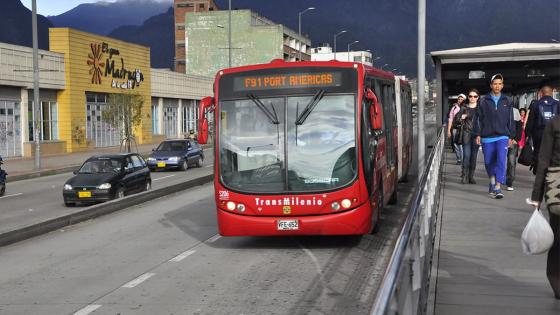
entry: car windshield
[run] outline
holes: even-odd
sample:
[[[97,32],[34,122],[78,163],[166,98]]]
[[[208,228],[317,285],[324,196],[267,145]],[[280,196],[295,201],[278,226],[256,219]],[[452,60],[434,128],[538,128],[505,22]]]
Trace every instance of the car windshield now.
[[[321,97],[314,95],[287,97],[260,98],[261,105],[257,106],[252,99],[221,102],[220,125],[220,174],[223,184],[232,189],[249,192],[304,192],[335,189],[351,182],[356,174],[355,112],[355,96],[351,94],[336,94],[332,95],[321,93]],[[275,113],[273,119],[266,113]]]
[[[161,143],[156,150],[157,151],[182,151],[186,150],[188,144],[184,141],[167,141]]]
[[[117,159],[105,158],[101,158],[97,159],[92,159],[83,164],[78,173],[85,174],[108,173],[117,173],[121,171],[122,167],[122,160]]]

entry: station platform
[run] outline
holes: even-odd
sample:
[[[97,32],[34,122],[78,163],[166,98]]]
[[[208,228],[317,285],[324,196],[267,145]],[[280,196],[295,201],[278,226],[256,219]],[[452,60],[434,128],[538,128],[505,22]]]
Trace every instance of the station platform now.
[[[504,198],[500,200],[492,199],[488,193],[488,181],[482,160],[482,151],[479,152],[476,174],[477,185],[460,184],[460,166],[455,164],[454,154],[447,148],[444,155],[444,179],[441,215],[439,219],[434,252],[431,289],[434,301],[433,314],[443,315],[504,314],[512,315],[523,314],[556,315],[560,314],[560,300],[555,299],[546,277],[546,254],[535,256],[525,255],[522,251],[520,239],[523,230],[532,213],[533,209],[525,203],[525,199],[530,196],[534,177],[526,166],[517,164],[517,174],[514,184],[514,191],[503,190]]]

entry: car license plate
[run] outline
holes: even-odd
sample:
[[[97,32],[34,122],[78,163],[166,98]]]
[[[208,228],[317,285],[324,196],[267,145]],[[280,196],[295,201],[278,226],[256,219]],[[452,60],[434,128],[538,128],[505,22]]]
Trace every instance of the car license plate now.
[[[299,224],[298,220],[278,220],[277,223],[277,230],[298,230],[299,228]]]
[[[90,198],[91,196],[91,192],[89,191],[79,191],[78,193],[78,197],[81,198]]]
[[[165,167],[166,165],[166,163],[164,162],[157,162],[157,167]]]

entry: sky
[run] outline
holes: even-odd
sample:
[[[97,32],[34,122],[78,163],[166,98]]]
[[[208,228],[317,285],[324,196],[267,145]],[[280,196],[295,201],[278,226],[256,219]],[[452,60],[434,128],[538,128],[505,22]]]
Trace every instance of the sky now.
[[[37,6],[37,12],[43,16],[58,15],[72,9],[80,4],[85,3],[91,3],[98,2],[98,0],[36,0]],[[32,0],[20,0],[24,6],[31,10],[32,8]],[[108,2],[115,2],[120,0],[102,0]],[[170,2],[173,0],[158,0],[161,1],[166,1]]]

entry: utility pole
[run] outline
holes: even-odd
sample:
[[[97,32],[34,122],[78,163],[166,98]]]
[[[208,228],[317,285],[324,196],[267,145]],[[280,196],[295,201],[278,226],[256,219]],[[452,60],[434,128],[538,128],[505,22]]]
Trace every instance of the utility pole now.
[[[232,58],[232,53],[231,48],[232,50],[231,35],[231,25],[232,27],[231,20],[231,0],[228,0],[228,68],[231,68],[232,64],[231,60]]]
[[[33,76],[34,80],[33,85],[34,89],[34,99],[33,103],[34,113],[34,127],[35,157],[34,170],[41,170],[40,148],[41,122],[41,107],[39,101],[39,77],[38,54],[38,44],[37,25],[36,4],[36,0],[32,0],[32,34],[33,56]]]
[[[336,45],[337,41],[336,43],[336,38],[340,35],[347,32],[346,30],[343,30],[338,33],[334,35],[334,60],[336,60],[336,47],[337,47]]]
[[[426,8],[426,0],[418,0],[418,60],[417,58],[418,66],[418,105],[418,117],[417,115],[418,130],[417,134],[418,138],[418,179],[420,182],[425,166],[425,132],[424,109],[425,102],[424,97],[425,75],[425,30]]]

